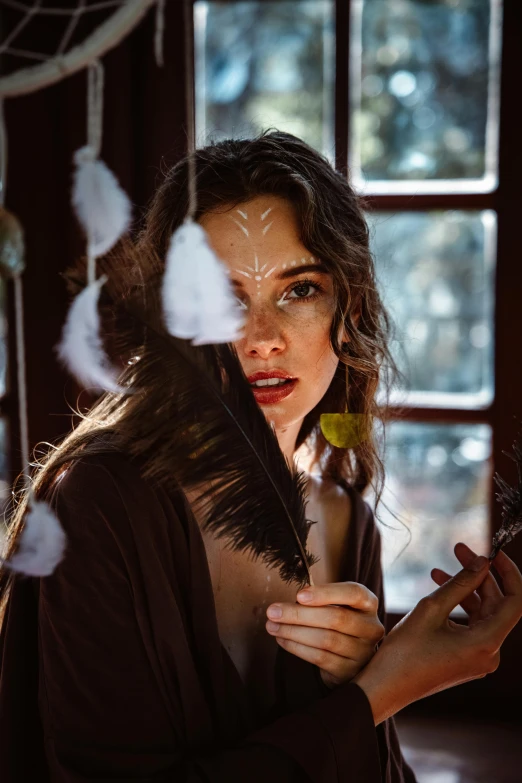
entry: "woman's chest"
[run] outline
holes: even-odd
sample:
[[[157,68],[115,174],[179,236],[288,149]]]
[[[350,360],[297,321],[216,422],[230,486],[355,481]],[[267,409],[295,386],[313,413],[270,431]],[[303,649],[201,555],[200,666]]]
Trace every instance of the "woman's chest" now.
[[[267,633],[265,625],[267,619],[266,610],[272,602],[295,602],[298,588],[295,584],[289,585],[283,582],[276,568],[269,568],[261,559],[253,560],[250,554],[230,550],[224,541],[202,532],[211,576],[220,639],[235,665],[256,706],[268,709],[275,700],[273,672],[278,645],[275,638]],[[310,570],[315,584],[340,581],[341,577],[342,557],[346,549],[350,512],[349,499],[345,492],[337,487],[327,488],[316,480],[310,479],[306,496],[306,517],[315,521],[308,538],[307,548],[320,559]]]

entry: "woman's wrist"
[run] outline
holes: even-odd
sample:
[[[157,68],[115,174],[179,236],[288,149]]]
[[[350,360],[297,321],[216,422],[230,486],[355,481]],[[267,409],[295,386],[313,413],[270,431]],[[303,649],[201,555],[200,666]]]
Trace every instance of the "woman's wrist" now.
[[[391,689],[388,683],[394,681],[389,671],[387,675],[380,666],[379,651],[351,681],[359,686],[367,696],[374,718],[374,725],[378,725],[398,712],[410,702],[404,694],[399,695]]]

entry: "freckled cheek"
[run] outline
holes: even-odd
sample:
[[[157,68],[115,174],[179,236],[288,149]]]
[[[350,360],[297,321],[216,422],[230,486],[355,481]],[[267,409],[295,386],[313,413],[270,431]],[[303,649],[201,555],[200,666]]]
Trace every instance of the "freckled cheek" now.
[[[332,321],[334,309],[334,301],[329,297],[325,297],[308,303],[281,305],[277,307],[277,312],[282,318],[290,323],[294,322],[301,325],[321,331],[328,328]]]
[[[330,338],[330,333],[333,316],[333,306],[329,307],[316,308],[313,314],[302,314],[298,317],[293,315],[287,321],[285,325],[287,336],[292,340],[292,350],[295,356],[299,356],[297,362],[300,366],[302,379],[306,381],[306,392],[304,387],[302,392],[306,394],[313,390],[321,395],[326,391],[334,374],[338,363],[338,359],[331,345]]]
[[[288,312],[280,316],[280,323],[282,327],[292,332],[298,342],[309,347],[317,347],[318,350],[323,351],[330,341],[330,331],[333,319],[333,308],[317,305],[297,305],[292,308],[292,312]],[[295,310],[301,311],[296,313]]]

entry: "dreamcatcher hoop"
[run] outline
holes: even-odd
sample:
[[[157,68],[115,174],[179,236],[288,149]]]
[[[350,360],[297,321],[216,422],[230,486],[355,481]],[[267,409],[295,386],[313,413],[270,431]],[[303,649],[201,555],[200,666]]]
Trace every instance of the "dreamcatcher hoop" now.
[[[105,22],[101,23],[87,39],[73,48],[69,52],[52,57],[36,65],[27,67],[0,78],[0,97],[5,98],[29,93],[51,85],[84,68],[114,47],[137,25],[152,6],[157,5],[159,21],[156,28],[155,45],[157,63],[162,64],[161,42],[163,33],[162,12],[165,0],[125,0],[122,4]],[[38,4],[27,6],[23,3],[10,0],[3,0],[4,6],[27,12],[27,19],[37,13],[43,14],[47,11]],[[76,10],[70,12],[72,17],[86,13],[85,4],[80,2]],[[99,2],[95,10],[113,7],[114,2]]]

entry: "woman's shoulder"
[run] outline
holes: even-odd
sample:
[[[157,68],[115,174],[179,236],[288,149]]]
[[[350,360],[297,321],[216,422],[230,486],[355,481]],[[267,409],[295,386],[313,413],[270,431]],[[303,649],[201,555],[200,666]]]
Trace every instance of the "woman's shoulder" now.
[[[152,574],[154,569],[171,567],[172,552],[181,553],[176,558],[176,572],[185,573],[186,565],[178,560],[187,549],[187,517],[183,503],[171,492],[166,492],[144,477],[142,468],[127,452],[111,451],[86,454],[72,461],[58,478],[51,494],[47,498],[66,536],[66,558],[68,570],[83,562],[93,563],[102,560],[110,571],[114,569],[131,574],[146,572]]]
[[[46,494],[51,501],[58,499],[72,500],[81,497],[85,502],[92,501],[100,495],[135,486],[136,481],[141,482],[141,474],[129,456],[120,450],[106,450],[108,451],[86,452],[73,455],[62,464],[55,472]]]
[[[110,450],[79,454],[58,468],[52,482],[42,498],[50,504],[68,532],[80,532],[87,521],[90,528],[105,529],[117,536],[127,535],[130,528],[153,527],[167,517],[172,521],[183,511],[172,495],[168,495],[158,486],[144,475],[143,465],[126,451]]]
[[[324,477],[316,473],[307,473],[308,489],[310,496],[316,498],[326,514],[331,515],[341,523],[357,528],[359,535],[372,537],[379,534],[371,507],[358,490],[346,482],[339,483],[329,477]]]

